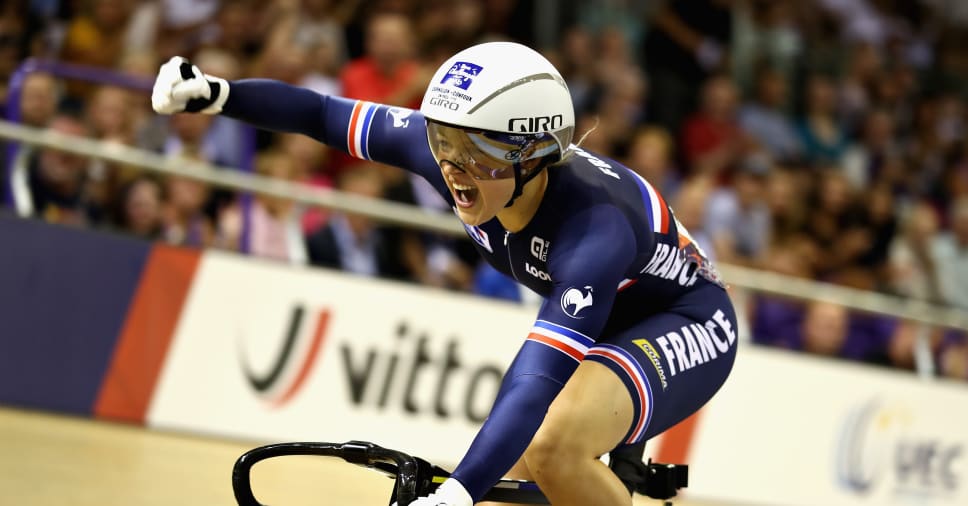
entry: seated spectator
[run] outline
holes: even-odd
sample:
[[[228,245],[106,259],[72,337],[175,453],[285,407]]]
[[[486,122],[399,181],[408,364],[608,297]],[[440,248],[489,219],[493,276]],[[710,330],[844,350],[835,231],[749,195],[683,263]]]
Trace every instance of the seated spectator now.
[[[745,158],[734,176],[731,187],[723,187],[713,192],[709,199],[705,217],[706,228],[712,239],[716,253],[721,261],[751,265],[755,265],[762,261],[762,257],[767,250],[771,221],[769,208],[766,203],[766,183],[771,167],[771,162],[765,153]]]
[[[352,98],[415,108],[419,108],[421,98],[426,85],[423,75],[415,58],[415,43],[410,19],[406,15],[388,11],[375,13],[368,21],[365,28],[365,56],[351,61],[344,68],[341,75],[341,85],[344,96]]]
[[[817,274],[824,279],[832,279],[843,272],[855,267],[860,256],[870,248],[872,243],[871,233],[864,225],[864,210],[857,197],[857,193],[842,172],[835,169],[817,173],[817,181],[810,202],[812,210],[809,214],[804,231],[825,254],[818,257]]]
[[[742,107],[738,117],[741,128],[776,160],[783,161],[795,160],[799,158],[801,150],[800,139],[794,124],[785,111],[787,103],[787,83],[783,74],[773,68],[765,67],[758,72],[756,79],[755,95],[754,99]]]
[[[700,174],[709,174],[722,178],[739,163],[751,147],[750,140],[742,130],[737,120],[738,92],[732,81],[727,76],[719,75],[711,78],[703,84],[700,109],[687,119],[681,133],[682,150],[690,172]]]
[[[807,216],[810,211],[806,198],[809,193],[810,180],[803,171],[782,167],[774,167],[770,172],[766,185],[766,203],[769,210],[771,220],[770,231],[770,243],[783,243],[791,240],[802,233]]]
[[[807,78],[805,97],[805,113],[798,123],[798,127],[804,159],[813,166],[823,167],[839,165],[849,144],[848,132],[837,117],[837,99],[835,86],[829,77],[821,74],[814,74]]]
[[[292,179],[299,182],[320,188],[332,188],[334,184],[334,176],[329,170],[330,148],[324,144],[304,135],[303,134],[277,134],[277,140],[276,149],[285,153],[291,160],[294,165]],[[304,235],[311,235],[325,224],[329,215],[329,209],[318,207],[306,208],[302,216],[302,227]]]
[[[713,185],[709,178],[695,177],[686,181],[679,187],[679,191],[670,198],[678,222],[688,230],[690,235],[697,245],[711,261],[717,261],[716,245],[711,235],[707,229],[706,211]]]
[[[938,356],[939,369],[938,373],[943,377],[959,380],[968,380],[968,336],[960,332],[948,332],[944,337]]]
[[[942,295],[946,303],[957,308],[968,309],[968,196],[963,196],[952,202],[949,217],[951,224],[951,231],[940,236],[935,246],[934,256],[937,260],[937,271],[941,283]]]
[[[896,236],[892,242],[889,253],[890,277],[889,288],[891,292],[907,297],[933,302],[941,302],[941,290],[933,244],[939,230],[939,221],[937,213],[933,206],[925,202],[919,202],[909,209],[907,215],[903,220],[901,233]]]
[[[311,265],[333,268],[366,276],[376,276],[397,279],[410,279],[410,273],[405,268],[396,239],[366,216],[333,212],[325,226],[305,239]],[[368,166],[363,166],[344,171],[338,182],[338,189],[352,194],[373,198],[382,197],[384,190],[383,182],[376,170]]]
[[[29,202],[25,204],[31,215],[39,217],[49,222],[76,225],[89,225],[96,224],[100,221],[103,210],[96,205],[89,192],[91,161],[85,157],[53,149],[43,149],[32,156],[29,162],[27,186],[29,190]],[[64,134],[84,137],[89,134],[88,128],[77,116],[63,112],[57,114],[47,127],[53,131]]]
[[[895,118],[883,109],[876,109],[869,112],[864,118],[859,140],[849,145],[844,153],[842,164],[845,174],[855,188],[865,188],[876,183],[889,185],[892,189],[898,185],[905,172],[904,166],[900,161],[900,149],[895,138]]]
[[[43,72],[33,72],[26,75],[23,80],[21,86],[20,111],[20,122],[25,125],[40,128],[46,126],[56,114],[58,105],[61,99],[61,89],[62,85],[53,75]]]
[[[120,0],[93,0],[80,3],[81,9],[79,15],[70,20],[61,49],[61,58],[65,61],[76,64],[106,68],[114,68],[123,55],[131,10],[131,3]],[[79,81],[69,81],[67,85],[68,93],[75,99],[86,100],[94,90],[95,86]]]
[[[142,174],[127,182],[120,190],[115,207],[114,225],[123,232],[149,240],[157,240],[162,238],[163,229],[162,212],[164,204],[163,188],[159,180],[152,176]]]
[[[206,203],[209,199],[211,190],[206,184],[196,180],[173,176],[168,178],[165,184],[165,193],[167,197],[163,211],[163,237],[169,243],[174,245],[196,247],[209,247],[215,245],[215,231],[212,217],[206,213]],[[181,156],[186,160],[201,161],[197,158],[192,158],[190,154]]]
[[[305,243],[301,228],[301,207],[289,200],[266,195],[256,195],[248,211],[249,216],[248,244],[242,245],[242,227],[244,210],[239,202],[233,204],[219,214],[219,238],[224,247],[232,249],[243,249],[253,255],[282,261],[294,264],[305,264],[308,260]],[[284,181],[293,181],[295,172],[296,162],[284,152],[270,152],[260,155],[256,161],[256,172],[260,175]]]
[[[673,164],[675,145],[671,136],[665,129],[655,126],[648,126],[637,129],[632,136],[629,144],[626,165],[650,182],[662,195],[671,196],[678,190],[680,176]]]
[[[842,306],[824,302],[815,301],[807,304],[800,327],[799,344],[799,349],[813,354],[832,357],[842,356],[848,338],[849,318],[847,309]]]

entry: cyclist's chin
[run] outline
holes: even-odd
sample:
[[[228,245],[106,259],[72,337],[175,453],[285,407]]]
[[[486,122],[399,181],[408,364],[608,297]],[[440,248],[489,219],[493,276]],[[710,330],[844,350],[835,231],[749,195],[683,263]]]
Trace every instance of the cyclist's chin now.
[[[478,226],[490,220],[496,216],[496,212],[487,212],[482,209],[477,209],[484,206],[476,205],[470,208],[463,208],[457,207],[457,213],[462,222],[471,226]]]

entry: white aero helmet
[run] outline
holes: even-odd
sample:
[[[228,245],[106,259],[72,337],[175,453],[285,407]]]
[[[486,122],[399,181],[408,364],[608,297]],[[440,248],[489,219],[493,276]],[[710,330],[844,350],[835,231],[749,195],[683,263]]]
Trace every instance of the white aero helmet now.
[[[420,111],[428,120],[428,139],[439,163],[445,156],[438,145],[439,129],[456,130],[464,134],[464,147],[471,147],[479,156],[466,157],[480,170],[468,172],[480,178],[520,177],[519,170],[508,170],[527,160],[543,158],[541,167],[562,159],[572,141],[575,123],[573,103],[565,81],[551,63],[535,50],[520,44],[509,42],[489,42],[470,47],[452,56],[438,68],[424,96]],[[468,164],[453,160],[457,165],[466,169]]]

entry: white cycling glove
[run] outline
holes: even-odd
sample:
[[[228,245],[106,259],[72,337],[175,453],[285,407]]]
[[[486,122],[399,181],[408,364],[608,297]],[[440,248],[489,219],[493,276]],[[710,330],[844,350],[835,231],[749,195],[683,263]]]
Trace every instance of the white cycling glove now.
[[[428,496],[419,498],[409,504],[411,506],[473,506],[473,501],[470,495],[460,482],[454,479],[446,479],[435,492]],[[392,506],[398,506],[395,501]]]
[[[200,69],[183,57],[175,56],[161,66],[152,91],[152,107],[159,114],[171,114],[181,112],[200,112],[206,114],[219,114],[229,95],[229,85],[226,80],[201,73]]]

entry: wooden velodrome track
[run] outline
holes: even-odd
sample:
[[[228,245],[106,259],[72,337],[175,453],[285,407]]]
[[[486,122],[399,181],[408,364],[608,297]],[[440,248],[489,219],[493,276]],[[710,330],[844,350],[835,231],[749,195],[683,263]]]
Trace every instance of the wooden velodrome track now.
[[[199,437],[149,430],[138,427],[10,408],[0,407],[0,504],[24,506],[194,506],[235,506],[230,483],[231,468],[237,457],[258,443]],[[386,506],[392,484],[390,480],[377,473],[331,459],[302,457],[288,457],[259,463],[253,470],[253,486],[260,500],[273,506],[323,505]],[[713,506],[690,500],[676,500],[677,506]],[[661,504],[637,496],[636,506]]]

